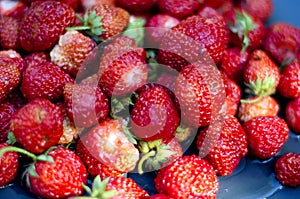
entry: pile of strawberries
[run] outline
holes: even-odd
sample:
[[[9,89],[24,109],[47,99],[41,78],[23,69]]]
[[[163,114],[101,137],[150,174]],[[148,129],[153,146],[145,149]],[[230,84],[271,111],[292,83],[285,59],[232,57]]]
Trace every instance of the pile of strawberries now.
[[[133,199],[152,198],[161,199],[216,198],[219,187],[219,176],[230,176],[245,156],[262,161],[272,158],[279,152],[288,139],[289,129],[300,135],[300,30],[288,24],[277,23],[265,28],[264,22],[271,16],[273,7],[271,0],[121,0],[61,0],[45,1],[27,0],[13,1],[5,0],[0,3],[0,186],[4,188],[17,180],[22,180],[24,187],[42,198],[75,198],[84,195],[93,198],[129,198]],[[300,185],[300,154],[286,153],[278,159],[273,170],[278,181],[286,186],[295,187]],[[127,178],[125,174],[131,172],[143,173],[156,170],[154,182],[157,194],[151,196],[131,178]],[[192,155],[183,155],[190,145],[196,146],[199,151]],[[22,179],[15,177],[24,170]],[[88,179],[93,180],[92,184],[88,184]],[[285,103],[279,105],[279,99]],[[280,110],[285,113],[278,116]]]

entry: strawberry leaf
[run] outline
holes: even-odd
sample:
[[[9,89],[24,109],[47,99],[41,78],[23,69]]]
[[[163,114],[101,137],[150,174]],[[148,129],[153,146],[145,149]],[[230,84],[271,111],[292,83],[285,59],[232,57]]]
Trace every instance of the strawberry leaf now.
[[[17,141],[13,133],[14,132],[8,132],[8,138],[7,143],[10,145],[14,145]]]

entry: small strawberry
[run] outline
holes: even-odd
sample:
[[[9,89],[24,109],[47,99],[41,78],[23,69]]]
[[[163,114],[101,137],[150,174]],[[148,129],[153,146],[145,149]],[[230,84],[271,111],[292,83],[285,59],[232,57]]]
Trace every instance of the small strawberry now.
[[[34,52],[25,56],[24,59],[26,67],[25,68],[31,67],[32,65],[41,64],[44,62],[50,62],[51,60],[49,53],[44,51],[40,51],[42,52]]]
[[[85,60],[96,46],[96,44],[93,40],[86,36],[85,36],[77,31],[69,31],[63,35],[61,35],[58,44],[54,47],[50,53],[51,59],[52,62],[60,67],[67,73],[73,76],[75,76]]]
[[[0,143],[5,142],[7,141],[8,137],[9,127],[10,129],[11,118],[14,112],[16,111],[15,108],[12,103],[6,102],[5,102],[0,105]]]
[[[239,118],[241,122],[245,122],[256,117],[261,116],[276,116],[279,112],[280,107],[278,102],[273,97],[269,96],[262,97],[262,98],[255,96],[242,101],[241,105],[239,106],[238,117]]]
[[[96,126],[83,136],[81,138],[82,143],[86,146],[87,150],[98,160],[105,165],[121,172],[128,172],[134,169],[139,158],[139,153],[132,143],[128,140],[127,136],[126,122],[120,119],[119,120],[107,119]]]
[[[300,67],[300,63],[295,61],[284,67],[282,71],[281,70],[280,82],[279,80],[278,90],[279,94],[286,98],[295,98],[300,97],[300,72],[299,74]]]
[[[241,0],[239,3],[240,7],[246,11],[248,13],[256,18],[261,19],[259,20],[265,21],[271,16],[273,9],[273,5],[272,0],[250,0],[252,1],[246,0]]]
[[[300,30],[297,28],[288,24],[284,23],[273,23],[267,30],[263,44],[263,48],[276,60],[279,65],[284,65],[287,63],[289,63],[295,59],[296,59],[297,55],[300,51]]]
[[[122,8],[127,10],[131,13],[140,14],[144,14],[145,12],[149,12],[153,9],[156,4],[156,1],[158,0],[116,0],[116,5]]]
[[[30,100],[35,98],[40,97],[46,98],[53,101],[57,101],[63,94],[63,89],[65,84],[74,81],[71,77],[51,62],[42,62],[33,65],[27,68],[23,74],[23,79],[21,85],[21,90],[24,96]]]
[[[48,148],[57,144],[60,138],[63,133],[63,126],[62,124],[63,120],[63,116],[60,108],[53,104],[49,101],[45,99],[41,98],[37,98],[18,110],[14,113],[11,119],[11,125],[10,127],[15,136],[18,143],[19,143],[27,150],[34,153],[41,153],[48,149]]]
[[[242,158],[246,155],[248,151],[247,146],[247,141],[246,134],[241,125],[238,121],[234,116],[227,114],[225,118],[220,135],[214,146],[210,151],[204,158],[213,166],[217,174],[221,176],[226,176],[231,174],[235,169],[239,163]],[[206,128],[203,130],[201,130],[197,140],[197,146],[199,150],[201,147],[210,129]]]
[[[285,111],[285,119],[290,128],[295,132],[295,133],[300,134],[300,122],[299,124],[300,116],[300,98],[297,98],[293,100],[289,102],[288,101]]]
[[[183,19],[187,17],[191,16],[195,14],[199,8],[201,4],[199,1],[195,0],[184,0],[186,1],[180,0],[157,0],[158,7],[160,12],[163,13],[164,13],[179,19]]]
[[[8,17],[5,16],[1,17],[0,18],[0,45],[1,45],[3,49],[9,49],[20,50],[19,31],[20,24],[20,20],[12,17]]]
[[[284,120],[276,116],[259,116],[247,121],[243,125],[244,129],[247,135],[248,143],[249,153],[258,158],[262,160],[268,159],[274,156],[280,150],[283,145],[287,140],[289,131],[288,126]]]
[[[283,155],[276,161],[275,168],[275,172],[277,180],[282,184],[286,186],[295,187],[299,186],[300,184],[300,172],[299,174],[300,166],[300,154],[290,152]]]
[[[5,152],[7,153],[2,153],[2,155],[0,155],[0,187],[6,186],[8,184],[13,180],[14,180],[17,175],[17,172],[19,163],[18,158],[18,154],[15,152]],[[4,148],[10,146],[6,143],[2,143],[1,141],[0,146],[0,150],[2,150]]]
[[[162,193],[177,199],[196,198],[215,198],[219,187],[219,182],[214,170],[212,166],[206,161],[195,155],[187,156],[177,159],[173,162],[167,166],[161,169],[154,180],[155,184],[155,187],[159,193]]]
[[[30,52],[37,51],[49,50],[56,44],[58,40],[60,35],[64,33],[65,28],[73,24],[75,20],[75,13],[73,9],[66,4],[58,2],[52,1],[40,1],[32,3],[29,9],[26,13],[21,23],[20,32],[20,42],[23,49]]]
[[[233,115],[235,115],[237,111],[241,97],[242,94],[241,89],[233,80],[229,79],[226,75],[222,75],[223,80],[226,93],[226,97],[225,101],[226,105],[226,113]]]

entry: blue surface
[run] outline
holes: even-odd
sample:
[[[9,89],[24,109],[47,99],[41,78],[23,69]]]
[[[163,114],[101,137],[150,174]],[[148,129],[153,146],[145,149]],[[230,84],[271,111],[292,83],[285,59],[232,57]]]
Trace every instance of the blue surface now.
[[[275,178],[273,172],[273,167],[275,162],[279,155],[290,151],[300,153],[300,137],[292,133],[290,133],[289,139],[279,154],[266,162],[262,162],[247,158],[243,159],[234,173],[228,177],[220,177],[220,189],[217,198],[220,199],[234,199],[239,198],[248,199],[262,198],[279,199],[283,199],[287,198],[292,199],[296,199],[300,198],[300,187],[296,188],[289,188],[281,186],[279,182]],[[282,0],[273,0],[274,4],[274,11],[272,17],[268,20],[267,25],[277,22],[286,22],[299,28],[300,28],[300,1],[296,0],[290,0],[286,1]],[[26,199],[39,198],[30,193],[20,185],[18,180],[18,182],[0,190],[0,199]],[[137,174],[128,174],[128,176],[134,179],[143,188],[147,190],[150,194],[155,193],[153,178],[155,177],[155,173],[147,173],[141,176]]]

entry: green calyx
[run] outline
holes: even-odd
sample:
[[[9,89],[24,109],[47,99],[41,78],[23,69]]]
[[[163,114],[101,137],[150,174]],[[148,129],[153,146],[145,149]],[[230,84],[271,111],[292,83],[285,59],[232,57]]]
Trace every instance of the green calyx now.
[[[131,99],[131,96],[126,96],[128,97],[124,97],[120,99],[121,98],[112,98],[111,103],[111,110],[110,115],[113,119],[117,119],[119,118],[118,114],[124,111],[128,108],[129,105],[133,105],[133,103]]]
[[[123,35],[128,37],[134,39],[139,46],[143,46],[144,44],[144,36],[145,38],[144,26],[146,22],[144,18],[136,17],[131,17],[131,19],[126,29],[123,34]]]
[[[102,28],[103,22],[102,24],[102,20],[104,16],[97,16],[97,14],[95,10],[91,10],[93,11],[89,11],[85,12],[84,16],[82,18],[81,16],[77,14],[76,17],[81,21],[83,25],[81,26],[71,27],[67,28],[67,31],[74,30],[84,31],[84,32],[94,40],[97,42],[99,42],[102,40],[99,38],[105,30]]]
[[[14,132],[8,132],[8,134],[7,139],[8,137],[7,143],[10,145],[14,145],[17,141],[13,133]]]

